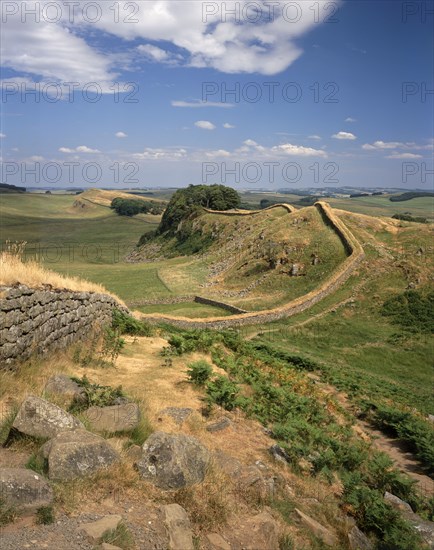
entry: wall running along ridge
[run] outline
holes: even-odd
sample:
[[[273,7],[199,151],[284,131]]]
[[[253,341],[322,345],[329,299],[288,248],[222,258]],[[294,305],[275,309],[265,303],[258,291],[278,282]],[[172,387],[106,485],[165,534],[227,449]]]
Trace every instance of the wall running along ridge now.
[[[114,308],[127,312],[127,309],[110,296],[91,292],[77,292],[52,289],[49,284],[38,290],[19,284],[12,287],[0,286],[0,368],[11,365],[18,360],[24,360],[36,353],[44,353],[55,349],[64,348],[88,335],[94,326],[99,325],[110,324]]]
[[[295,315],[311,307],[341,287],[364,258],[364,249],[341,220],[336,217],[328,203],[320,201],[314,204],[321,214],[325,223],[333,227],[340,238],[348,254],[347,258],[332,275],[320,286],[314,290],[282,306],[272,309],[255,312],[237,314],[230,317],[218,317],[202,319],[194,319],[154,314],[142,314],[141,319],[153,323],[167,323],[185,329],[193,329],[214,328],[219,329],[275,321]],[[230,215],[249,215],[249,212],[243,213],[224,212],[215,213]],[[280,205],[292,213],[295,209],[289,205]],[[275,208],[279,206],[274,204],[271,208]],[[216,212],[208,210],[211,213]]]

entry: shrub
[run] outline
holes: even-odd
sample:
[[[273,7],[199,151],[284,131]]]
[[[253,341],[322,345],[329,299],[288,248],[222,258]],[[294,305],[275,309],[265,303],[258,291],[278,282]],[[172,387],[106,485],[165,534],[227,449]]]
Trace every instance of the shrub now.
[[[200,360],[193,363],[188,364],[189,369],[187,373],[189,377],[192,382],[198,385],[204,385],[205,383],[210,377],[212,373],[212,367],[206,360]]]
[[[36,514],[36,523],[46,525],[54,523],[55,519],[52,506],[45,506],[37,509]]]
[[[238,393],[238,385],[222,375],[219,375],[215,378],[207,383],[207,391],[209,402],[217,404],[229,411],[233,409],[236,405],[236,400]]]
[[[121,334],[126,334],[138,336],[152,336],[154,333],[154,329],[150,324],[143,321],[137,319],[119,310],[115,309],[114,308],[112,316],[112,329],[119,329]]]
[[[124,522],[121,522],[114,530],[107,532],[102,536],[101,541],[121,548],[124,550],[129,550],[135,548],[134,540],[128,528]]]
[[[17,510],[12,506],[8,505],[4,499],[0,495],[0,528],[8,524],[13,522],[17,516]]]
[[[70,412],[79,412],[92,406],[97,406],[101,407],[114,405],[118,403],[119,399],[126,400],[126,396],[122,389],[122,385],[115,388],[108,386],[104,386],[97,384],[91,383],[85,375],[83,378],[71,377],[71,379],[84,389],[84,399],[82,399],[78,402],[73,402],[70,408]]]
[[[416,290],[407,290],[403,294],[395,295],[384,303],[381,310],[382,314],[391,318],[392,323],[397,324],[408,330],[429,333],[434,332],[434,292],[430,292],[426,294]]]

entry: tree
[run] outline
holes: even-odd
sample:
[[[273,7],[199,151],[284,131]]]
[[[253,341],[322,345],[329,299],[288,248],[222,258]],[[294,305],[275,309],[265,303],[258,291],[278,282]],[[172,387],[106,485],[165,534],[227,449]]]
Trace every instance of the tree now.
[[[240,206],[240,198],[237,192],[232,188],[217,184],[209,186],[204,185],[190,186],[186,188],[177,190],[171,199],[164,213],[157,232],[161,234],[168,232],[174,234],[178,227],[180,222],[191,216],[202,207],[209,208],[215,210],[228,210]]]

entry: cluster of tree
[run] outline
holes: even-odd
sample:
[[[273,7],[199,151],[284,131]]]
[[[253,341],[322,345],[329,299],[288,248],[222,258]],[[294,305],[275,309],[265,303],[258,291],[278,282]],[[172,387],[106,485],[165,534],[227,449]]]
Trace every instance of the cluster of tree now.
[[[179,223],[189,217],[201,207],[205,207],[215,210],[227,210],[239,207],[240,203],[240,198],[237,192],[232,188],[216,184],[211,186],[201,185],[191,185],[187,188],[179,189],[173,195],[166,208],[158,229],[158,234],[162,234],[168,232],[173,235],[177,230]]]
[[[418,192],[414,191],[416,192],[405,192],[399,195],[395,195],[390,197],[389,200],[393,202],[398,202],[410,200],[414,198],[425,197],[434,197],[434,192]]]
[[[0,193],[22,193],[26,192],[26,188],[4,183],[0,183]]]
[[[148,213],[156,215],[160,214],[164,211],[165,205],[164,203],[159,203],[150,201],[146,201],[135,199],[127,199],[118,197],[113,199],[110,207],[115,210],[118,215],[127,216],[134,216],[140,213]]]
[[[405,214],[396,214],[392,216],[393,219],[397,219],[399,220],[413,222],[424,223],[428,223],[427,219],[423,217],[413,217],[412,215],[404,213]]]
[[[356,193],[350,194],[350,198],[365,197],[370,195],[369,193],[359,192],[361,193]]]
[[[281,201],[273,201],[269,199],[264,199],[266,198],[260,200],[260,209],[264,209],[272,206],[281,203]]]
[[[310,196],[305,196],[298,200],[296,204],[303,206],[311,206],[315,204],[319,199],[320,201],[323,197],[312,195],[308,195]]]

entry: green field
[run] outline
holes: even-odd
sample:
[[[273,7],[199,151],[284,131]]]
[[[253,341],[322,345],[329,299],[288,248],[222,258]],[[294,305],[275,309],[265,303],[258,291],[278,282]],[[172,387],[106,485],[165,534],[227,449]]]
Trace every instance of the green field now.
[[[358,213],[374,216],[386,216],[391,217],[395,214],[409,213],[415,217],[423,217],[434,221],[434,197],[419,197],[407,201],[397,202],[393,202],[389,200],[390,195],[383,195],[381,196],[375,196],[348,198],[328,198],[326,199],[333,207]]]

